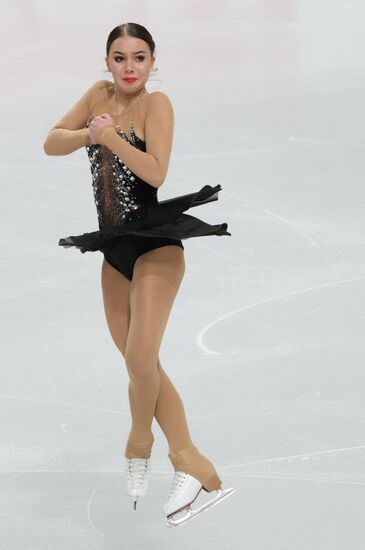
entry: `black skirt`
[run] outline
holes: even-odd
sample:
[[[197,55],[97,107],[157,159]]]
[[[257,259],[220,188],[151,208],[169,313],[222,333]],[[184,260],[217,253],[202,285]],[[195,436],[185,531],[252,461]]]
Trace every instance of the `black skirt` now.
[[[190,208],[218,200],[218,192],[222,189],[221,185],[214,186],[206,185],[197,192],[191,193],[161,201],[154,205],[145,205],[138,211],[140,216],[138,220],[119,225],[115,225],[95,231],[76,236],[71,236],[59,239],[59,245],[65,247],[76,247],[83,253],[90,251],[102,250],[119,235],[134,234],[149,237],[168,237],[176,239],[185,239],[202,236],[215,235],[232,235],[227,230],[227,223],[211,225],[195,217],[183,213]]]

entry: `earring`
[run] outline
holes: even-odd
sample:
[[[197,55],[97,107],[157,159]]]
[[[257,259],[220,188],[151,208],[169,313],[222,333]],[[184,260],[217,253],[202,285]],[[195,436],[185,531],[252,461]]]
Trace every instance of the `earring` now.
[[[150,70],[150,75],[148,79],[151,82],[157,82],[161,83],[155,87],[153,91],[157,90],[160,85],[164,82],[162,79],[150,78],[154,75],[151,73],[156,73],[158,70],[158,68],[154,68]]]

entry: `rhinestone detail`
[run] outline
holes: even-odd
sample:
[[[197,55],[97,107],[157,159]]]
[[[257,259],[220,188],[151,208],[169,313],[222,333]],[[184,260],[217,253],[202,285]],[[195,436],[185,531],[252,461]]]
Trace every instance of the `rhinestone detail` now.
[[[128,168],[120,158],[106,147],[99,144],[92,144],[85,147],[90,163],[94,200],[96,207],[100,229],[113,225],[128,223],[141,219],[143,207],[149,204],[158,204],[157,189],[141,179]],[[145,142],[136,136],[133,127],[130,132],[132,139],[132,143],[123,131],[118,131],[119,135],[133,146],[145,152],[146,151]]]

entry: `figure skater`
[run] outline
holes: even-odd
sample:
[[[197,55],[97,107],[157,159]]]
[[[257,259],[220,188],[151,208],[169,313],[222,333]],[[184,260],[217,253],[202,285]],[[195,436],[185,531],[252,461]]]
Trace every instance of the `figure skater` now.
[[[147,92],[146,84],[155,62],[155,44],[148,30],[139,24],[129,22],[118,26],[112,30],[107,39],[105,61],[114,81],[100,80],[91,86],[77,102],[49,132],[43,146],[46,155],[67,155],[85,146],[91,166],[93,192],[100,230],[60,239],[58,244],[64,247],[74,246],[82,252],[100,250],[104,256],[101,271],[101,281],[105,314],[112,339],[123,356],[129,377],[128,393],[131,415],[131,427],[124,452],[127,489],[136,510],[137,500],[145,494],[149,483],[151,454],[154,438],[151,427],[154,416],[168,440],[169,458],[175,471],[168,499],[164,506],[168,526],[180,525],[233,493],[235,489],[222,490],[221,481],[212,462],[201,453],[191,439],[181,398],[159,361],[159,350],[168,319],[185,270],[183,239],[209,235],[230,235],[226,223],[211,225],[183,212],[191,208],[217,200],[221,186],[206,185],[198,191],[158,202],[157,191],[166,178],[173,140],[174,112],[168,96],[161,91]],[[193,511],[190,506],[201,490],[218,492],[212,500]],[[176,519],[179,512],[188,512],[182,518]]]

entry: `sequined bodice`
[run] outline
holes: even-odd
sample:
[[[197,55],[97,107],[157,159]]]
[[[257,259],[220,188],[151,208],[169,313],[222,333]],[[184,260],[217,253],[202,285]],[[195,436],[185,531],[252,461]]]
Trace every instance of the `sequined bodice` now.
[[[132,222],[141,218],[143,206],[151,204],[157,204],[157,189],[141,179],[128,168],[118,156],[105,146],[98,144],[93,144],[85,147],[91,164],[92,182],[95,203],[98,217],[99,229],[114,225],[119,225]],[[131,141],[123,131],[117,130],[118,134],[132,145],[145,152],[146,148],[145,142],[136,135],[133,126],[130,131]],[[86,126],[90,125],[90,118]]]

